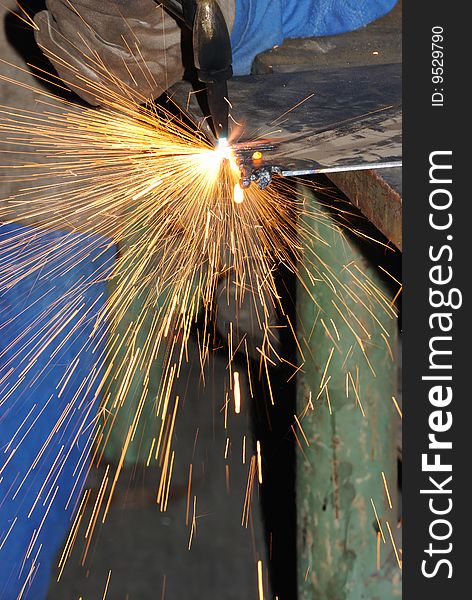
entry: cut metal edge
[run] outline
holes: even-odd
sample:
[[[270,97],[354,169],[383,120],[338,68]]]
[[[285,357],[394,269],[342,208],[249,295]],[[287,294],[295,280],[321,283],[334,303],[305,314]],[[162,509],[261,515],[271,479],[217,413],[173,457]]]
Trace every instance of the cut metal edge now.
[[[382,162],[370,163],[365,163],[354,165],[342,165],[330,167],[320,167],[293,169],[291,170],[282,168],[280,174],[285,177],[291,177],[304,175],[328,173],[343,172],[365,170],[389,168],[402,166],[402,160],[397,161]]]

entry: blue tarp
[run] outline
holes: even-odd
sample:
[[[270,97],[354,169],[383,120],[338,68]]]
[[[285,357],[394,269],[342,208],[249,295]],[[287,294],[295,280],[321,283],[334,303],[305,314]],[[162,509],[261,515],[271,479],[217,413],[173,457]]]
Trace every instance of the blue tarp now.
[[[46,596],[53,563],[70,526],[73,512],[84,484],[93,429],[99,401],[97,391],[101,373],[100,358],[105,342],[100,328],[92,335],[97,315],[106,298],[106,278],[114,261],[116,250],[105,238],[58,232],[46,232],[16,225],[0,225],[0,549],[0,599],[15,600],[30,574],[32,581],[27,598],[41,600]]]
[[[252,62],[257,54],[283,42],[287,38],[291,38],[332,35],[356,29],[365,25],[390,11],[397,0],[237,0],[236,11],[236,18],[231,37],[233,52],[233,69],[236,76],[250,73]]]
[[[105,337],[99,331],[92,335],[97,315],[106,298],[105,277],[112,267],[116,250],[107,239],[61,232],[46,232],[16,225],[2,225],[0,232],[0,599],[15,600],[26,580],[31,580],[23,597],[41,600],[46,596],[52,564],[70,526],[72,515],[84,483],[94,418],[98,409],[97,387],[100,377],[100,356],[104,349]],[[256,54],[282,42],[284,38],[334,34],[357,28],[386,13],[395,4],[393,0],[238,0],[235,25],[232,35],[235,74],[247,74]]]

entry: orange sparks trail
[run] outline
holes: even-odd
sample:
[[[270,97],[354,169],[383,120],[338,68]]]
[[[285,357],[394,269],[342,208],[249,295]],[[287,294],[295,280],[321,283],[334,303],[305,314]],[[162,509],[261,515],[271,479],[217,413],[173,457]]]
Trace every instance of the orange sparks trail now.
[[[193,539],[196,533],[196,510],[197,496],[194,496],[193,507],[193,513],[191,526],[189,539],[188,546],[188,550],[192,549],[191,548]]]
[[[102,600],[105,600],[107,595],[109,584],[111,577],[112,572],[110,569],[108,575],[107,580],[105,586],[104,592],[102,598]]]
[[[393,396],[392,395],[392,400],[397,411],[400,417],[402,418],[402,411],[395,397]]]
[[[377,571],[380,571],[381,563],[381,548],[380,544],[381,540],[381,536],[380,532],[377,532],[376,540],[376,565]]]
[[[401,570],[402,566],[402,562],[400,558],[399,559],[399,554],[396,545],[391,529],[390,525],[388,521],[386,521],[386,523],[390,538],[397,562],[398,565]]]
[[[264,595],[263,574],[263,565],[261,560],[258,560],[257,564],[258,584],[258,592],[259,600],[264,600]]]
[[[258,478],[259,484],[262,484],[263,480],[262,475],[262,465],[261,446],[260,441],[257,441],[257,466]]]
[[[386,542],[385,537],[383,532],[381,524],[373,499],[371,497],[371,502],[375,516],[377,523],[377,524],[379,531],[380,535],[381,534],[384,545]]]

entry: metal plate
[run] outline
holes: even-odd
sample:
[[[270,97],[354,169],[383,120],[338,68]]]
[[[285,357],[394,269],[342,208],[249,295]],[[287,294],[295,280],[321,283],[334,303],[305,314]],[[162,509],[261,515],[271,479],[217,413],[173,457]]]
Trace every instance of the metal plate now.
[[[275,148],[265,153],[265,164],[281,166],[283,175],[294,175],[399,166],[401,162],[401,64],[331,69],[294,73],[262,75],[233,78],[229,83],[232,124],[230,142],[243,145],[270,142]],[[204,112],[204,93],[193,92],[189,83],[181,82],[172,88],[171,98],[185,109],[206,132]]]

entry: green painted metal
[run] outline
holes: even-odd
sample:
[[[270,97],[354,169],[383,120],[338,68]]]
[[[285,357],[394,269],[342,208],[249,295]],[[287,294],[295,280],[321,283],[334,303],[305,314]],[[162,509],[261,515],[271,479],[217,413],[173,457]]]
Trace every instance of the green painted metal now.
[[[153,285],[148,284],[137,290],[133,290],[135,295],[112,327],[114,339],[123,340],[123,343],[117,342],[115,352],[107,356],[105,365],[108,375],[103,394],[104,413],[102,425],[103,433],[102,447],[105,460],[116,464],[120,459],[125,442],[136,415],[140,415],[136,430],[128,446],[124,459],[125,466],[146,463],[154,438],[158,437],[161,425],[161,418],[156,414],[164,366],[168,357],[167,344],[163,343],[157,355],[151,360],[149,350],[143,355],[144,349],[149,347],[150,332],[156,333],[155,320],[168,301],[169,291],[156,296]],[[126,259],[120,263],[120,270],[114,273],[108,284],[108,293],[109,299],[116,291],[121,274],[138,270],[140,257],[132,251],[133,245],[139,243],[139,235],[131,235],[119,246],[119,254]],[[129,358],[137,353],[142,358],[137,361],[124,398],[121,389]],[[152,262],[148,266],[152,270]],[[143,279],[148,275],[144,272]]]
[[[302,218],[314,232],[313,241],[305,250],[305,265],[312,274],[297,290],[298,332],[305,363],[298,381],[298,413],[304,416],[302,423],[309,447],[299,435],[301,448],[297,458],[298,582],[299,600],[389,600],[401,597],[401,577],[386,521],[399,545],[397,493],[397,461],[396,432],[400,418],[392,401],[396,387],[396,364],[391,349],[395,350],[397,323],[386,299],[389,294],[378,269],[364,259],[361,244],[341,234],[329,211],[308,187],[300,187],[310,212],[318,215]],[[380,570],[377,566],[377,525],[371,498],[378,513],[386,543],[380,542]],[[384,472],[393,504],[390,509],[382,478]],[[385,301],[374,301],[378,294],[385,294]],[[316,240],[316,236],[325,239],[325,245]],[[344,320],[335,306],[342,309]]]
[[[134,370],[128,391],[119,408],[116,406],[124,376],[123,369],[129,361],[129,352],[130,346],[141,354],[146,345],[154,318],[154,312],[158,310],[159,306],[153,310],[149,308],[149,290],[143,289],[133,300],[127,310],[114,326],[114,335],[126,341],[117,348],[116,356],[107,357],[106,369],[111,369],[108,375],[104,400],[106,421],[103,428],[104,440],[104,457],[107,462],[115,463],[119,461],[128,433],[139,407],[143,394],[145,398],[137,430],[129,445],[125,455],[124,464],[129,466],[138,463],[145,463],[151,447],[153,438],[158,436],[160,424],[156,409],[163,367],[163,352],[158,355],[151,366],[148,380],[146,370],[142,364],[138,364]],[[110,296],[114,293],[117,285],[114,278],[109,282],[108,291]],[[122,247],[121,253],[127,249]],[[129,331],[134,332],[131,337]]]

